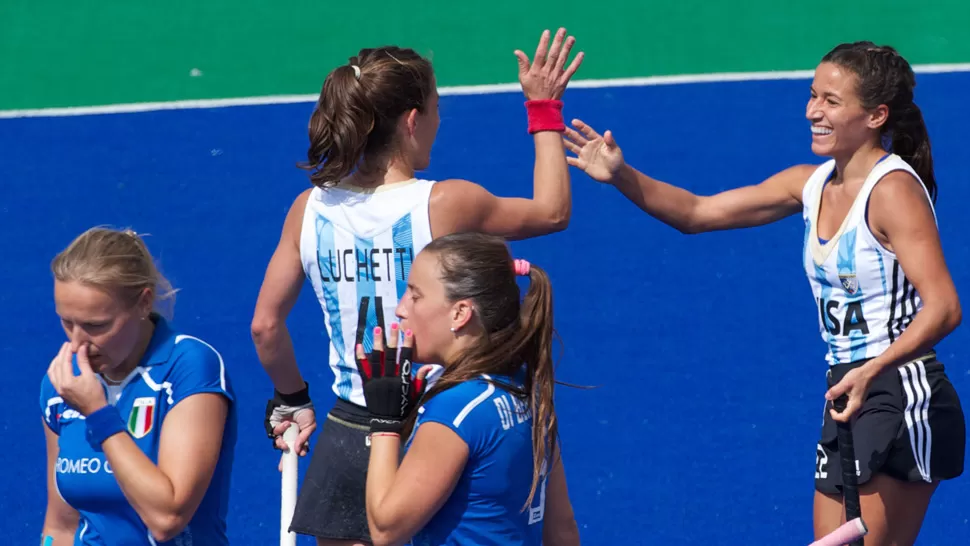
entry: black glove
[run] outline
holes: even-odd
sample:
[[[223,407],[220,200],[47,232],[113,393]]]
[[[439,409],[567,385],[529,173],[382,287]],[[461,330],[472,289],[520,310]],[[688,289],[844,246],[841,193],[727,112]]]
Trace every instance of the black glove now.
[[[356,360],[363,387],[364,396],[367,408],[371,416],[370,427],[371,432],[388,432],[400,434],[403,422],[415,408],[425,388],[425,379],[416,377],[412,378],[412,367],[413,341],[410,337],[406,338],[398,359],[396,324],[391,329],[390,342],[386,351],[384,349],[383,331],[375,329],[374,336],[374,351],[364,355],[362,343],[358,342]],[[367,303],[365,297],[361,304],[361,311],[365,314]],[[358,340],[362,340],[363,332],[358,330]]]
[[[386,352],[380,343],[375,343],[376,347],[373,351],[362,358],[358,353],[357,364],[363,385],[364,396],[368,410],[371,416],[370,425],[371,432],[384,432],[401,433],[403,420],[410,415],[424,391],[425,383],[423,378],[412,378],[412,348],[408,346],[401,347],[399,360],[396,347],[389,347]]]
[[[299,391],[289,394],[284,394],[274,389],[274,397],[267,402],[265,413],[264,425],[267,435],[271,440],[276,448],[275,441],[276,436],[274,432],[275,427],[282,423],[285,417],[291,417],[299,411],[306,409],[314,410],[314,408],[308,392],[309,384],[305,382],[305,387]]]

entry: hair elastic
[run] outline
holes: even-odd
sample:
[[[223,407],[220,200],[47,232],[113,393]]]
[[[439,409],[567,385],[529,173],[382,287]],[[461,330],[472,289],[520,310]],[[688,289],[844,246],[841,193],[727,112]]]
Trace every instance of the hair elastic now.
[[[355,79],[358,81],[360,80],[361,72],[359,66],[355,65],[351,65],[351,67],[354,71],[355,75]]]
[[[516,275],[525,276],[529,275],[530,271],[530,263],[523,259],[514,259],[514,268]]]

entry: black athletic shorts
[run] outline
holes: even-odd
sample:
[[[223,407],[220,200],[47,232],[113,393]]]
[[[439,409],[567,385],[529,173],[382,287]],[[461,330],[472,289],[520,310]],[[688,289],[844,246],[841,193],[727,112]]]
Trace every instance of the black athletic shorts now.
[[[872,380],[865,402],[852,421],[853,439],[859,485],[868,482],[874,474],[880,473],[908,482],[928,482],[955,478],[963,473],[965,448],[965,422],[960,400],[935,353],[929,353],[924,357],[885,371]],[[841,495],[842,475],[837,436],[837,424],[830,416],[831,403],[826,401],[820,440],[817,447],[815,486],[821,493]],[[832,366],[833,384],[842,378],[850,370],[863,365],[865,360]]]
[[[322,430],[314,446],[309,466],[300,488],[290,530],[296,533],[326,539],[370,542],[369,528],[366,515],[365,495],[366,477],[369,460],[369,414],[366,409],[339,399],[323,421]]]

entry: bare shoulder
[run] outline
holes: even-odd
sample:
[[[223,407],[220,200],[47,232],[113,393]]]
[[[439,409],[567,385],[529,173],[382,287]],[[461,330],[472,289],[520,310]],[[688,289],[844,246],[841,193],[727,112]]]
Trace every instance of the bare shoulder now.
[[[288,211],[284,222],[283,231],[283,237],[293,240],[299,240],[299,236],[302,230],[303,218],[309,197],[314,188],[310,188],[300,193],[294,200]]]
[[[903,223],[926,220],[933,221],[933,212],[929,198],[921,182],[906,170],[896,170],[887,174],[875,185],[869,198],[870,223],[876,231],[883,232],[891,224]]]
[[[928,206],[929,202],[928,197],[922,184],[917,178],[907,171],[901,169],[889,172],[875,185],[870,198],[871,202],[886,205],[899,204],[900,199],[907,203],[907,209],[911,200],[922,202]]]
[[[434,184],[429,199],[429,210],[431,222],[431,228],[435,238],[452,233],[465,230],[468,225],[473,225],[476,219],[470,216],[481,212],[482,197],[488,193],[481,186],[470,181],[461,179],[445,179]]]
[[[447,179],[435,183],[432,189],[431,198],[432,202],[440,201],[447,202],[456,202],[475,195],[479,193],[486,193],[486,190],[480,185],[468,180],[460,179]]]
[[[315,188],[311,187],[298,194],[294,200],[290,208],[291,211],[297,210],[302,211],[305,207],[311,193]]]
[[[819,165],[805,164],[800,164],[792,166],[777,173],[765,182],[771,182],[785,188],[791,195],[801,201],[803,191],[805,186],[809,179],[819,167]]]
[[[794,179],[801,179],[803,184],[821,165],[809,164],[799,164],[790,167],[778,173]]]

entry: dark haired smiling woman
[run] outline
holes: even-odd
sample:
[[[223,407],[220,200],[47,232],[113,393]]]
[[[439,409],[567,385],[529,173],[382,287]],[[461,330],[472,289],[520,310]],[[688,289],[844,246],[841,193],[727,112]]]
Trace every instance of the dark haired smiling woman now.
[[[795,165],[759,183],[704,197],[646,176],[626,164],[610,130],[601,135],[579,120],[565,133],[566,145],[576,156],[567,160],[596,180],[611,184],[651,216],[687,234],[764,225],[801,212],[805,226],[803,245],[804,269],[818,306],[820,333],[827,347],[827,367],[836,383],[826,394],[826,411],[817,450],[814,511],[815,535],[820,538],[837,527],[844,517],[836,422],[852,422],[862,515],[869,529],[865,545],[912,545],[918,535],[931,498],[940,482],[963,474],[966,426],[960,400],[933,348],[960,324],[962,315],[958,296],[943,255],[934,211],[937,189],[929,138],[920,109],[914,101],[915,76],[908,62],[891,47],[860,42],[841,44],[825,55],[815,70],[806,111],[814,154],[831,158],[820,165]],[[838,413],[830,402],[847,395],[846,409]]]

